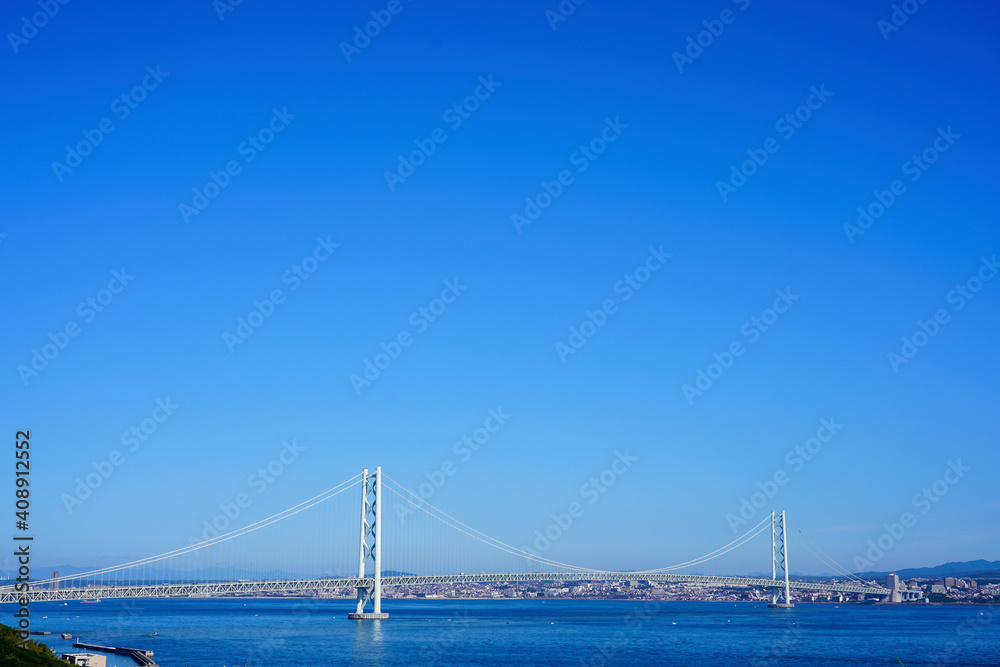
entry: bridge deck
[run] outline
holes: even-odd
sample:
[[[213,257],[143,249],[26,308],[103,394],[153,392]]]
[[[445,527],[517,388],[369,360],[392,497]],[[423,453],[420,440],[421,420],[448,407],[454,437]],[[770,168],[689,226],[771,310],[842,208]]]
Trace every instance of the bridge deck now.
[[[0,603],[17,602],[25,598],[33,602],[59,600],[76,600],[83,599],[209,597],[271,593],[292,593],[331,588],[371,588],[375,583],[371,577],[311,579],[165,584],[89,587],[85,588],[35,589],[25,593],[15,592],[12,586],[0,587]],[[472,583],[594,581],[622,581],[635,580],[677,583],[698,583],[717,586],[784,588],[784,580],[759,578],[632,572],[568,572],[536,573],[491,573],[444,575],[404,575],[382,576],[382,587]],[[854,584],[833,584],[790,581],[789,586],[796,589],[864,594],[884,596],[892,593],[883,587]]]

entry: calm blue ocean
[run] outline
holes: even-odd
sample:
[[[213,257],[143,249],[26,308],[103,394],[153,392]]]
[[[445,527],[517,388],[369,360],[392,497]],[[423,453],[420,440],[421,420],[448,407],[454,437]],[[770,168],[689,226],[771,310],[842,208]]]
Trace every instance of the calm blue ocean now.
[[[71,633],[86,642],[151,649],[162,667],[381,665],[805,665],[1000,665],[1000,607],[799,604],[792,610],[767,609],[763,604],[549,600],[384,600],[384,609],[392,615],[387,622],[354,622],[345,618],[353,605],[347,600],[293,600],[287,599],[207,600],[160,600],[42,603],[32,604],[32,629]],[[59,652],[72,650],[71,643],[54,636],[41,638]],[[124,667],[135,663],[121,657],[109,656],[108,664]],[[0,618],[9,616],[10,609],[0,608]]]

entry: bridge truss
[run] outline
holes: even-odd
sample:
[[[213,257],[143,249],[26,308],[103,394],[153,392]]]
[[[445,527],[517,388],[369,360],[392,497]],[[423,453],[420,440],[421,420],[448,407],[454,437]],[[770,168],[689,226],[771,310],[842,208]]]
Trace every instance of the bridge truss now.
[[[338,589],[371,589],[376,584],[373,577],[334,578],[140,585],[126,586],[94,586],[83,588],[39,589],[19,593],[6,586],[0,593],[0,603],[8,603],[26,599],[32,602],[127,598],[185,598],[301,594]],[[609,581],[639,581],[700,584],[723,587],[753,587],[783,590],[786,585],[785,579],[776,579],[634,572],[562,572],[550,573],[533,572],[529,573],[497,573],[381,576],[381,588],[474,583],[586,582]],[[789,587],[796,589],[882,596],[891,595],[890,590],[875,586],[788,581]]]

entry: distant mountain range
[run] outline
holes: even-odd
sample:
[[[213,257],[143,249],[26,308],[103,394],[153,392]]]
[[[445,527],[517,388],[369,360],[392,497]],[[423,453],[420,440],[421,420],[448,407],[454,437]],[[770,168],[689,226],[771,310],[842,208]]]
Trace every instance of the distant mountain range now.
[[[973,561],[945,563],[934,567],[902,569],[893,571],[902,578],[934,578],[955,577],[959,578],[980,577],[995,577],[1000,578],[1000,561],[989,561],[981,559]],[[866,572],[857,574],[860,578],[869,579],[883,577],[891,572]]]

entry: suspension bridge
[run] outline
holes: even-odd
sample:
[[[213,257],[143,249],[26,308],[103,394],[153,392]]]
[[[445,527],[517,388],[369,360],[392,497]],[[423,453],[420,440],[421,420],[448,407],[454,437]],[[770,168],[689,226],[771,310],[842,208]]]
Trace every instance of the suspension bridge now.
[[[205,539],[192,538],[190,545],[164,553],[90,571],[33,581],[27,591],[17,589],[14,584],[0,586],[0,603],[129,598],[173,598],[312,594],[322,591],[356,591],[356,610],[349,617],[360,620],[388,619],[381,606],[383,590],[446,585],[533,582],[602,582],[641,581],[771,590],[771,607],[792,607],[791,589],[885,597],[891,596],[893,591],[862,580],[838,565],[807,538],[795,536],[806,550],[839,574],[832,583],[791,580],[788,563],[788,533],[785,512],[772,513],[732,542],[698,558],[666,567],[641,571],[606,571],[569,565],[489,537],[438,509],[376,468],[372,473],[368,469],[321,494],[261,521],[227,532],[219,532],[207,522]],[[714,562],[718,564],[758,537],[770,533],[770,576],[747,577],[684,572]],[[343,521],[346,509],[319,514],[361,487],[360,519]],[[291,576],[282,572],[291,566],[326,572],[317,576]],[[413,529],[419,516],[436,529],[447,528],[443,534]],[[399,525],[388,532],[385,517],[392,517]],[[304,535],[313,543],[293,546]],[[346,537],[353,524],[357,541]],[[259,573],[269,569],[275,575],[262,577]],[[459,549],[454,539],[462,540],[465,546]],[[481,551],[470,555],[468,545]],[[392,569],[383,569],[388,557]]]

